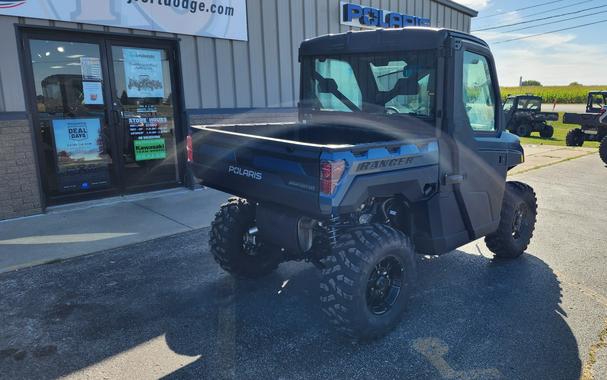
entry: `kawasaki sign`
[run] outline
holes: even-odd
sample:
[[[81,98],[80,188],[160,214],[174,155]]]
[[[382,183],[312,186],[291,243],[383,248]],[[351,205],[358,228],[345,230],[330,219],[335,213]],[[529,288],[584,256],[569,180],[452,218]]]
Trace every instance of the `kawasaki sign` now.
[[[357,4],[349,3],[345,1],[340,1],[341,24],[355,27],[370,28],[399,28],[411,26],[430,26],[430,19],[404,14],[397,12],[369,7]]]
[[[12,1],[0,0],[0,15],[5,15],[26,17],[118,27],[219,38],[248,41],[247,26],[247,5],[246,0],[64,0],[32,0]]]

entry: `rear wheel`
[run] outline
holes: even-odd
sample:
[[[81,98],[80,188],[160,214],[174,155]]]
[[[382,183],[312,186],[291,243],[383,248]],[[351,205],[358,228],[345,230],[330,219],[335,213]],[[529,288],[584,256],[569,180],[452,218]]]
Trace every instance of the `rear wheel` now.
[[[527,248],[533,235],[534,230],[537,217],[537,202],[535,193],[531,187],[521,182],[507,182],[500,217],[500,223],[497,231],[485,237],[485,242],[487,246],[494,254],[497,258],[515,258],[520,256]]]
[[[268,274],[275,270],[282,260],[279,249],[260,242],[254,234],[250,233],[250,229],[255,226],[255,206],[245,199],[233,197],[228,202],[222,205],[211,226],[209,245],[214,258],[219,265],[227,272],[238,277],[251,278],[257,278]]]
[[[584,134],[580,128],[576,128],[576,129],[571,130],[567,133],[565,141],[567,146],[569,146],[578,147],[583,145],[585,139]]]
[[[416,272],[414,251],[411,242],[403,233],[385,225],[376,224],[362,227],[356,227],[341,233],[331,254],[322,261],[326,267],[321,274],[321,307],[336,329],[350,337],[360,339],[372,339],[384,335],[398,323],[407,305],[408,296],[415,282]]]
[[[607,136],[604,136],[600,144],[599,151],[600,158],[602,159],[605,164],[607,164]]]
[[[548,138],[552,138],[554,134],[554,129],[552,126],[546,125],[540,130],[540,137],[548,139]]]

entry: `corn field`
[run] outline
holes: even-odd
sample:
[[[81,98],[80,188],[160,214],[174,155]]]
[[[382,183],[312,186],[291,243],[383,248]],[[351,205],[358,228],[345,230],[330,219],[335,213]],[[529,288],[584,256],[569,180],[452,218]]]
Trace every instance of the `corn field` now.
[[[514,95],[525,94],[530,94],[543,97],[543,103],[553,103],[556,98],[556,103],[561,104],[586,104],[587,94],[590,91],[607,90],[607,85],[603,86],[535,86],[513,87],[501,87],[501,96],[505,99],[508,94]]]

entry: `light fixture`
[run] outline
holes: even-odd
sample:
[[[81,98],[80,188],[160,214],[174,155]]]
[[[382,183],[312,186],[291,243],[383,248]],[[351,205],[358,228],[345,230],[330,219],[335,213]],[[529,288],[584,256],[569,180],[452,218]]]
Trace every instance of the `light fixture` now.
[[[48,56],[46,57],[50,56],[51,53],[48,51],[45,53],[45,56]]]
[[[64,67],[60,65],[56,66],[52,66],[49,68],[54,69],[61,69]]]
[[[64,53],[65,50],[64,47],[60,46],[58,48],[57,46],[57,51],[61,53]]]
[[[67,58],[74,59],[80,58],[85,56],[81,54],[73,54],[75,55],[71,55],[67,56]]]

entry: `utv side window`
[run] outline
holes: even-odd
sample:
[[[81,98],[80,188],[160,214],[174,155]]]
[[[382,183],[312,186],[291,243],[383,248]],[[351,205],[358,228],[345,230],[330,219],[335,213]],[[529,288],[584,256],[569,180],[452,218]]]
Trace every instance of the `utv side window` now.
[[[466,51],[464,53],[463,76],[463,96],[465,107],[472,129],[476,131],[490,132],[495,130],[495,105],[493,85],[491,79],[491,74],[488,62],[486,58],[478,54]]]

